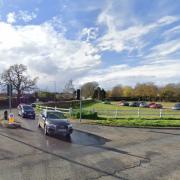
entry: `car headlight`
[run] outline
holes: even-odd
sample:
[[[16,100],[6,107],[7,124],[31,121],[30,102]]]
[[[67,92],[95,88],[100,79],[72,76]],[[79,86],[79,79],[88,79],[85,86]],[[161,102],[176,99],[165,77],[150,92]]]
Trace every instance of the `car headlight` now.
[[[69,123],[68,128],[72,128],[72,124],[70,124]]]

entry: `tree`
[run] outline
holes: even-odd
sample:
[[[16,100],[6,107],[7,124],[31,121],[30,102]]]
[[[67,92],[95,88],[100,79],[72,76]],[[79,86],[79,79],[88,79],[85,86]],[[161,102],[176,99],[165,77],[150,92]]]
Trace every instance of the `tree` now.
[[[98,83],[96,82],[89,82],[85,83],[83,86],[82,84],[81,91],[81,95],[86,98],[92,98],[94,94],[95,89],[98,87]]]
[[[4,84],[12,84],[13,88],[13,90],[15,90],[17,94],[17,99],[18,103],[20,102],[20,98],[24,92],[29,91],[31,91],[35,89],[35,86],[37,81],[37,77],[33,79],[30,78],[27,74],[27,67],[24,65],[20,64],[17,64],[10,66],[8,69],[3,72],[1,76],[2,82]]]
[[[150,81],[149,83],[145,83],[139,84],[141,83],[136,84],[134,91],[135,91],[135,96],[140,97],[144,99],[149,100],[152,98],[153,98],[157,97],[158,93],[158,87],[152,83]]]
[[[123,89],[123,96],[126,97],[133,97],[134,95],[133,88],[129,86],[124,86]]]
[[[113,87],[111,94],[112,97],[121,97],[123,94],[123,90],[121,85],[116,85],[118,86]]]

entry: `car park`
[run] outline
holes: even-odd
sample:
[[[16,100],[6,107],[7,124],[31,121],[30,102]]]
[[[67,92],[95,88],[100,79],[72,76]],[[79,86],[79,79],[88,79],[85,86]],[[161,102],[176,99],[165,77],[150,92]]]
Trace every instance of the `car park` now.
[[[36,115],[34,110],[32,106],[30,105],[25,104],[21,104],[19,105],[18,106],[18,115],[22,117],[23,118],[30,118],[35,119],[35,117]]]
[[[73,130],[72,125],[64,115],[62,112],[54,110],[43,110],[39,117],[38,122],[38,127],[43,129],[45,135],[52,135],[59,134],[68,137],[72,134]]]
[[[176,103],[172,108],[172,110],[180,110],[180,103]]]

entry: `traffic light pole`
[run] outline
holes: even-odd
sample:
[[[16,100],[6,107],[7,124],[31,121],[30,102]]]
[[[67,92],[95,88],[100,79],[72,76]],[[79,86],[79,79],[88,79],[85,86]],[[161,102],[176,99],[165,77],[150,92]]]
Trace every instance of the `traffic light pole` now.
[[[80,90],[80,117],[79,121],[81,122],[82,118],[82,101],[81,92],[81,88]]]
[[[11,113],[12,106],[11,101],[11,95],[9,95],[9,112]]]

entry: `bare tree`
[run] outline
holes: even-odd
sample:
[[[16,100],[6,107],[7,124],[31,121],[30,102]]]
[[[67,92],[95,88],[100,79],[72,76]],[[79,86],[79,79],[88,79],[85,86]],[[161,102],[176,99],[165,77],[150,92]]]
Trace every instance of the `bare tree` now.
[[[92,98],[94,94],[95,89],[98,87],[98,83],[96,82],[88,82],[84,84],[84,86],[83,84],[81,88],[82,94],[82,96],[86,98]]]
[[[27,70],[27,67],[24,65],[20,64],[16,64],[9,67],[9,68],[2,73],[1,78],[3,84],[12,84],[13,88],[13,90],[15,90],[17,94],[17,101],[20,102],[20,98],[22,94],[26,91],[32,91],[35,87],[37,81],[37,77],[33,79],[32,79],[26,74]]]

